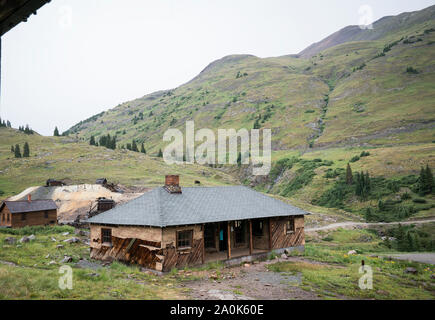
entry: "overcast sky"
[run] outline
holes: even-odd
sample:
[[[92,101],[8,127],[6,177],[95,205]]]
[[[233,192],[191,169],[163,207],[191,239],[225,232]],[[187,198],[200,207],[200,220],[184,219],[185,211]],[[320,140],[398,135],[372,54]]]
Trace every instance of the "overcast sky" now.
[[[373,20],[407,11],[419,10],[434,4],[434,1],[412,0],[350,1],[346,0],[291,1],[287,0],[85,0],[53,0],[28,19],[4,35],[2,39],[1,94],[0,117],[11,120],[13,127],[28,124],[39,133],[51,136],[56,125],[62,132],[78,122],[104,110],[112,108],[118,104],[158,90],[174,88],[190,80],[212,61],[230,54],[251,54],[261,57],[278,56],[299,52],[309,45],[348,25],[360,25],[361,14],[357,11],[363,5],[369,5],[373,13]]]

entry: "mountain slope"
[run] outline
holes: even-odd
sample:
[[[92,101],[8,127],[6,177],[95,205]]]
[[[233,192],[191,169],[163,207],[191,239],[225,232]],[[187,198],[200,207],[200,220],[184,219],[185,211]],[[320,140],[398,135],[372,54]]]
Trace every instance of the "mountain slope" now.
[[[434,59],[435,23],[433,6],[419,12],[384,18],[376,22],[371,36],[379,40],[347,42],[327,49],[307,59],[290,55],[263,59],[250,55],[232,55],[213,62],[191,81],[173,90],[160,91],[120,105],[73,126],[66,133],[87,141],[92,135],[97,138],[108,133],[117,137],[119,147],[134,140],[139,143],[144,142],[146,149],[154,153],[166,145],[162,140],[163,134],[170,126],[183,130],[187,120],[194,120],[197,128],[252,128],[257,120],[261,127],[272,129],[272,150],[309,150],[313,148],[342,145],[374,145],[410,143],[424,143],[433,141],[433,102],[435,98],[435,91],[432,85],[435,81]],[[366,38],[352,35],[353,39]],[[404,135],[412,133],[411,137]]]
[[[311,45],[299,53],[299,56],[303,58],[309,58],[329,48],[346,42],[357,41],[363,41],[376,40],[393,35],[398,36],[403,29],[409,28],[431,20],[435,19],[435,5],[419,11],[402,13],[402,14],[395,16],[390,16],[384,17],[373,23],[373,29],[362,29],[358,26],[348,26],[334,33],[321,41]]]

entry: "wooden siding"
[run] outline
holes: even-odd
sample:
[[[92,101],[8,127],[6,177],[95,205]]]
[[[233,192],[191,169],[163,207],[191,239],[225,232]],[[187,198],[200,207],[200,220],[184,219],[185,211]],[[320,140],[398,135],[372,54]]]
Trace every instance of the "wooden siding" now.
[[[293,247],[301,246],[305,244],[304,225],[304,216],[298,216],[294,217],[295,221],[295,232],[291,233],[286,233],[286,224],[289,218],[276,218],[270,219],[271,241],[271,248],[274,249]]]
[[[193,265],[202,263],[204,246],[203,231],[203,225],[190,225],[192,226],[168,227],[163,229],[163,237],[162,246],[164,259],[162,269],[164,271],[169,271],[173,268],[181,268],[188,265]],[[193,238],[192,245],[190,248],[176,249],[177,233],[178,231],[193,230]]]

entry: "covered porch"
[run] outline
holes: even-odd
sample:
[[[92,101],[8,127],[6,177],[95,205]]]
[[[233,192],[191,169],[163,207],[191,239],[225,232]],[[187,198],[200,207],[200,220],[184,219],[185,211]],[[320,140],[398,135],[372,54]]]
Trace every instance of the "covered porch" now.
[[[209,223],[204,225],[204,262],[220,261],[267,252],[271,250],[270,223],[269,219],[253,219],[251,220],[229,221],[225,222]]]

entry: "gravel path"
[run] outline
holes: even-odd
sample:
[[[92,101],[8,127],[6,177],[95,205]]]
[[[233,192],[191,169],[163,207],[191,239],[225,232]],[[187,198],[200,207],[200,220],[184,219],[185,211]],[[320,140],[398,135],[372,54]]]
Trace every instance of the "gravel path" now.
[[[407,253],[405,254],[399,254],[389,255],[392,257],[396,259],[405,260],[407,260],[435,265],[435,253]]]
[[[219,278],[213,278],[213,274],[209,274],[202,280],[191,281],[183,283],[183,287],[190,289],[188,296],[193,299],[200,300],[254,300],[258,299],[265,300],[306,300],[319,299],[318,295],[314,292],[301,289],[299,286],[302,282],[302,274],[299,273],[294,275],[283,273],[269,271],[266,266],[271,263],[275,263],[279,261],[286,261],[299,260],[302,258],[291,257],[287,259],[276,259],[269,261],[257,262],[253,264],[247,264],[243,266],[232,267],[223,269]]]
[[[421,224],[426,223],[435,222],[435,219],[424,219],[426,220],[405,221],[401,222],[381,223],[383,222],[375,223],[353,222],[345,222],[335,223],[320,227],[312,228],[307,228],[306,227],[305,232],[315,232],[325,230],[330,230],[340,228],[347,228],[358,227],[358,226],[362,227],[383,226],[391,225],[395,225],[402,224],[400,225]]]

